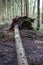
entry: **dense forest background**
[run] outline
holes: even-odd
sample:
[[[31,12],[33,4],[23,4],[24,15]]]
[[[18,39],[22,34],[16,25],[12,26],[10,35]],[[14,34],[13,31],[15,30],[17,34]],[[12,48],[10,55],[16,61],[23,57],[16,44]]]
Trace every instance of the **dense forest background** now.
[[[40,20],[40,23],[42,23],[43,22],[43,0],[0,0],[0,20],[4,21],[6,19],[6,20],[12,19],[18,16],[24,16],[24,15],[27,15],[29,17],[37,19],[38,16],[40,18],[39,20]],[[36,26],[36,22],[35,22],[35,26]],[[27,5],[26,2],[27,2]],[[39,12],[39,15],[38,15]],[[8,23],[8,21],[7,22]],[[38,2],[39,1],[39,2]],[[38,4],[39,3],[39,4]],[[26,11],[27,11],[27,12]],[[42,25],[41,26],[42,26]]]
[[[4,17],[3,16],[8,18],[12,17],[12,18],[16,16],[20,16],[21,14],[21,0],[0,0],[0,17]],[[32,17],[37,17],[37,0],[28,0],[28,6],[29,16]],[[25,4],[24,0],[22,0],[22,15],[26,15],[24,14],[25,12],[24,13],[25,8]],[[40,18],[42,15],[42,0],[40,0]]]

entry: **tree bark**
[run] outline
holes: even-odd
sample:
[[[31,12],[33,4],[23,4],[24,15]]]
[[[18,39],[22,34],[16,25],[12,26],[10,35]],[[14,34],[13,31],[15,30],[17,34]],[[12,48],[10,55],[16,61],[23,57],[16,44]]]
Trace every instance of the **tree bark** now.
[[[34,1],[33,12],[33,16],[35,12],[36,0]]]
[[[24,14],[26,17],[26,1],[24,0]]]
[[[40,26],[40,0],[37,0],[37,30],[39,30]]]
[[[26,15],[28,18],[29,14],[29,1],[27,0],[25,0],[26,8]]]
[[[42,1],[42,25],[43,23],[43,0]]]
[[[21,17],[22,15],[22,0],[21,1]]]
[[[6,6],[6,18],[7,16],[7,0],[5,0]]]

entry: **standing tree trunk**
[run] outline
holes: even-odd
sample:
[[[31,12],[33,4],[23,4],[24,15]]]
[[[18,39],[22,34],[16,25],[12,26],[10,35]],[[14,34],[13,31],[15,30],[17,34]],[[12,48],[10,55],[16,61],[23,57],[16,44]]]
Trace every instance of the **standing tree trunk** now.
[[[35,12],[36,0],[34,1],[33,12],[33,16]]]
[[[21,1],[21,17],[22,15],[22,0]]]
[[[3,4],[2,6],[2,0],[0,0],[0,13],[2,17],[3,11],[3,6],[2,8]]]
[[[13,19],[14,17],[14,0],[13,1]]]
[[[37,30],[39,30],[40,26],[40,0],[37,0]]]
[[[25,0],[26,6],[26,15],[28,18],[29,14],[29,1],[27,0]]]
[[[43,23],[43,0],[42,1],[42,25]]]
[[[11,2],[11,18],[13,18],[13,13],[12,8],[13,10],[12,3],[14,1],[11,0],[10,4]]]
[[[3,12],[3,22],[4,22],[5,10],[5,1],[2,1],[2,9],[3,7],[2,12],[3,10],[2,14]]]
[[[24,14],[26,17],[26,1],[24,0]]]
[[[11,11],[11,19],[12,17],[12,0],[11,0],[10,4],[11,2],[11,7],[10,5],[11,9],[10,7]]]
[[[6,18],[7,16],[7,0],[5,0],[6,6]]]

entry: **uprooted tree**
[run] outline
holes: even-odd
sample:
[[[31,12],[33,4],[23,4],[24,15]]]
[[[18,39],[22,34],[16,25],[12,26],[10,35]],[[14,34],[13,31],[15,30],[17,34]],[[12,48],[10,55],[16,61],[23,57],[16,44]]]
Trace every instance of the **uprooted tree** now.
[[[20,17],[12,19],[12,23],[9,30],[14,30],[15,23],[16,24],[20,25],[19,26],[19,28],[20,30],[24,28],[27,29],[25,28],[33,30],[31,29],[33,29],[32,24],[34,21],[35,20],[26,16],[22,16],[24,17]]]

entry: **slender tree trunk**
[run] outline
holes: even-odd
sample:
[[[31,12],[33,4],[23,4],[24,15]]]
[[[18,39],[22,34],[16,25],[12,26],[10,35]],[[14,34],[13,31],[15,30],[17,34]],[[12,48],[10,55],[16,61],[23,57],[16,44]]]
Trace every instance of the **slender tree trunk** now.
[[[5,17],[5,1],[4,3],[4,8],[3,6],[4,14],[3,16]]]
[[[24,14],[26,17],[26,1],[24,0]]]
[[[5,10],[5,2],[1,3],[3,4],[2,8],[4,9],[2,9],[3,13],[3,22],[4,22]]]
[[[3,13],[2,6],[2,0],[0,1],[1,5],[0,3],[1,9],[0,7],[1,15],[2,17],[2,11]]]
[[[10,5],[8,0],[7,5],[7,15],[9,19],[9,5]]]
[[[28,18],[29,14],[29,1],[27,0],[25,0],[26,6],[26,15]]]
[[[6,18],[7,16],[7,0],[5,0],[6,6]]]
[[[14,0],[13,1],[13,19],[14,17]]]
[[[42,1],[42,25],[43,23],[43,0]]]
[[[21,1],[21,17],[22,15],[22,0]]]
[[[33,16],[35,12],[36,0],[34,1],[33,12]]]
[[[12,0],[11,1],[11,19],[12,17]]]
[[[9,6],[8,4],[9,12],[8,10],[9,14],[9,19],[11,15],[10,10],[10,0],[9,1]]]
[[[40,0],[37,0],[37,30],[39,30],[40,26]]]

